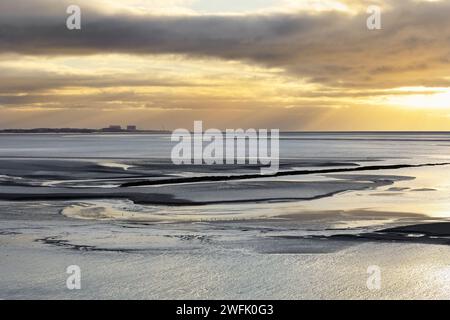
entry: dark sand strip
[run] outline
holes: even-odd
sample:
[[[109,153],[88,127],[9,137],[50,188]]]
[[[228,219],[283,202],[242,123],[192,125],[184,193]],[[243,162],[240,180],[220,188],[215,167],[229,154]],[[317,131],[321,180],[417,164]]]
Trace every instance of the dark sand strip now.
[[[450,245],[450,222],[440,222],[438,223],[421,224],[390,228],[368,233],[334,235],[326,237],[322,236],[318,236],[313,238],[334,240],[351,241],[358,241],[365,242],[369,241],[390,242],[401,242],[425,244]]]
[[[189,183],[204,182],[209,182],[228,181],[276,177],[300,175],[323,174],[349,172],[358,172],[384,170],[393,170],[407,168],[415,168],[424,167],[443,166],[450,165],[450,163],[427,163],[429,164],[409,165],[411,164],[388,165],[365,166],[353,168],[337,168],[313,170],[303,170],[283,171],[272,175],[250,174],[239,175],[221,176],[212,176],[190,177],[185,178],[163,179],[155,181],[148,181],[150,180],[129,182],[121,184],[120,187],[124,188],[129,187],[163,185]]]
[[[109,193],[99,194],[79,193],[39,194],[35,193],[21,194],[0,194],[0,201],[74,201],[103,200],[107,199],[120,200],[129,200],[136,204],[145,205],[185,206],[198,206],[220,204],[256,203],[282,202],[305,201],[315,200],[333,196],[337,194],[351,190],[359,190],[364,188],[349,188],[312,196],[287,197],[281,198],[270,197],[262,199],[255,199],[223,200],[200,201],[178,198],[172,195],[167,194],[133,193]]]

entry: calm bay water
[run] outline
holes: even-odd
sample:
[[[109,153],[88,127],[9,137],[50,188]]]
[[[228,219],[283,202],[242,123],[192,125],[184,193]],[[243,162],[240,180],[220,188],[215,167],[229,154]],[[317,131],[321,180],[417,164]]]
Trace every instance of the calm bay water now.
[[[280,158],[313,159],[323,158],[336,159],[380,159],[399,158],[408,159],[414,162],[424,159],[435,159],[450,158],[450,133],[319,133],[286,133],[280,135]],[[0,157],[40,157],[85,158],[114,158],[118,159],[135,158],[155,158],[170,159],[171,148],[176,144],[170,141],[170,134],[118,134],[106,135],[94,134],[90,135],[34,134],[5,134],[0,136]]]

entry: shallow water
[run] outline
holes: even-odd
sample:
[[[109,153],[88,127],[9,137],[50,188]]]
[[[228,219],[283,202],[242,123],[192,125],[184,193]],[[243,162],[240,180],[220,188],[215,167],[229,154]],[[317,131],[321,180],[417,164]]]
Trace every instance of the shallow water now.
[[[446,262],[450,256],[449,232],[438,236],[429,235],[430,228],[420,228],[418,233],[385,231],[389,228],[435,222],[446,230],[450,215],[450,165],[438,166],[271,177],[252,179],[195,182],[125,188],[118,187],[129,181],[155,181],[178,178],[240,175],[259,172],[259,168],[252,166],[173,166],[168,157],[172,145],[168,135],[0,135],[0,254],[11,258],[0,260],[0,298],[200,298],[229,299],[361,298],[448,298],[449,272]],[[326,168],[355,168],[359,166],[402,164],[411,165],[450,162],[450,134],[385,134],[284,134],[280,143],[281,171],[318,170]],[[86,275],[85,290],[68,294],[64,285],[66,263],[81,265]],[[383,269],[383,290],[376,292],[366,289],[367,267],[377,265]],[[183,275],[174,279],[173,274]]]
[[[0,194],[26,194],[38,196],[36,200],[45,200],[45,195],[59,195],[58,200],[96,197],[95,201],[72,205],[64,211],[67,216],[92,219],[99,218],[124,219],[176,221],[180,218],[193,221],[213,219],[230,220],[269,217],[315,210],[350,210],[365,209],[394,212],[410,212],[437,217],[447,217],[450,205],[447,200],[450,182],[448,166],[326,174],[303,175],[216,182],[204,182],[176,185],[123,189],[118,188],[122,183],[143,180],[165,180],[178,177],[199,177],[237,175],[258,172],[258,166],[177,166],[170,164],[170,152],[174,144],[168,134],[66,135],[48,135],[23,134],[19,135],[0,135]],[[281,171],[333,168],[351,168],[368,165],[417,164],[450,162],[450,134],[444,133],[339,133],[285,133],[280,136],[280,153]],[[190,205],[185,207],[170,207],[170,201]],[[126,199],[129,193],[141,195]],[[142,196],[154,193],[153,197]]]

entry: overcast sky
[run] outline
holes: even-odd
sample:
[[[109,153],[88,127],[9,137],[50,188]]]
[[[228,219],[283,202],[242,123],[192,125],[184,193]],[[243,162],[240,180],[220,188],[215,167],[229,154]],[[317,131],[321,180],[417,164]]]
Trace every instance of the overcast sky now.
[[[450,1],[376,0],[371,1],[337,0],[95,0],[0,0],[0,128],[39,127],[102,127],[111,124],[132,124],[151,129],[191,127],[194,120],[203,120],[208,127],[226,128],[249,127],[289,130],[450,130]],[[66,25],[66,8],[71,4],[79,5],[82,11],[82,30],[67,30]],[[366,26],[369,4],[378,4],[382,10],[382,30],[368,30]]]

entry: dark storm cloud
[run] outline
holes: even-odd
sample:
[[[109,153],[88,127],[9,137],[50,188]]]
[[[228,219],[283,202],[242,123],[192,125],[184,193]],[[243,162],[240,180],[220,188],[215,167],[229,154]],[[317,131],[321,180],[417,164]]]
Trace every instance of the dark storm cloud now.
[[[169,16],[135,15],[129,13],[103,14],[101,9],[83,6],[82,31],[68,31],[65,26],[66,1],[33,1],[31,5],[25,0],[2,0],[0,7],[0,52],[6,53],[10,52],[33,55],[68,55],[110,53],[153,54],[180,54],[202,58],[209,57],[246,61],[270,67],[282,68],[292,75],[308,78],[312,81],[334,86],[347,87],[368,87],[387,88],[397,86],[423,85],[428,82],[443,83],[449,71],[450,45],[450,5],[447,0],[442,2],[390,1],[382,16],[383,30],[369,31],[366,27],[367,14],[363,12],[357,15],[336,12],[229,16]]]

